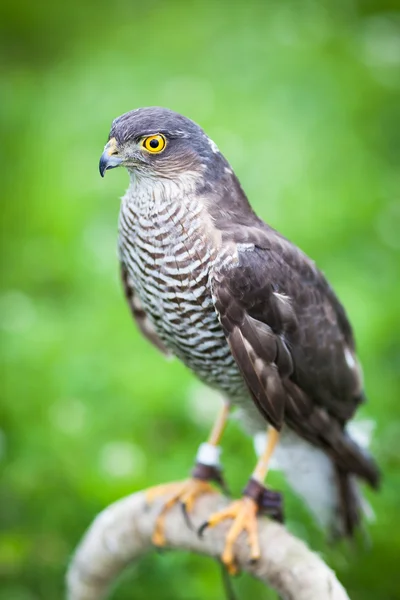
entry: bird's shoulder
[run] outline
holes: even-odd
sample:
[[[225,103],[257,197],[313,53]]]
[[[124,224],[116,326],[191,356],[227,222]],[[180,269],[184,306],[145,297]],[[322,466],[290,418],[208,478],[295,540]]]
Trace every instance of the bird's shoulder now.
[[[292,380],[340,419],[348,420],[363,397],[361,371],[356,357],[352,329],[343,307],[325,277],[312,260],[293,244],[272,229],[252,227],[226,238],[213,271],[211,285],[221,321],[231,327],[234,322],[246,315],[252,319],[254,326],[262,327],[265,323],[277,337],[283,339],[290,352],[293,367]]]
[[[325,276],[313,260],[297,246],[277,231],[256,218],[253,224],[227,229],[222,236],[223,242],[218,257],[214,264],[214,277],[220,280],[224,278],[231,291],[239,295],[245,303],[256,297],[263,298],[264,302],[274,294],[290,302],[295,312],[301,314],[309,307],[318,305],[324,308],[328,320],[336,322],[350,348],[354,350],[354,340],[351,326],[344,309],[340,301]]]

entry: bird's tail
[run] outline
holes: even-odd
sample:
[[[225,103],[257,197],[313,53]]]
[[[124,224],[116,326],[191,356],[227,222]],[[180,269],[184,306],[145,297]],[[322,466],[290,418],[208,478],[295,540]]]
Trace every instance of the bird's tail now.
[[[353,537],[356,529],[360,527],[364,514],[367,513],[367,506],[355,478],[348,473],[336,467],[336,472],[338,495],[338,513],[339,521],[330,525],[332,532],[335,536],[339,536]],[[370,518],[373,516],[370,512]],[[368,504],[368,509],[371,510]]]
[[[342,439],[343,451],[339,450],[342,461],[338,463],[333,454],[338,495],[339,527],[334,528],[334,533],[352,538],[357,529],[361,526],[363,517],[370,521],[375,517],[372,509],[361,493],[357,480],[358,477],[369,484],[372,488],[377,489],[380,482],[380,472],[372,457],[368,453],[367,449],[369,445],[372,429],[370,421],[349,423],[346,433]]]
[[[357,481],[360,477],[376,488],[379,482],[379,472],[373,460],[365,450],[372,430],[369,422],[361,422],[354,425],[339,443],[339,452],[326,452],[308,443],[291,430],[285,429],[282,433],[280,443],[276,449],[271,467],[283,472],[288,483],[297,494],[303,498],[310,511],[320,526],[330,531],[335,538],[343,536],[352,536],[364,518],[373,519],[373,511],[362,495]],[[338,454],[342,459],[337,462]]]

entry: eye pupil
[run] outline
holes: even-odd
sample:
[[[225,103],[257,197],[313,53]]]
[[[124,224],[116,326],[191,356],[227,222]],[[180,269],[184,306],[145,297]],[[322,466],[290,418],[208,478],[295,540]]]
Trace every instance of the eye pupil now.
[[[143,138],[141,142],[141,146],[147,150],[147,151],[155,154],[163,151],[166,145],[165,137],[161,134],[154,134],[154,135]]]

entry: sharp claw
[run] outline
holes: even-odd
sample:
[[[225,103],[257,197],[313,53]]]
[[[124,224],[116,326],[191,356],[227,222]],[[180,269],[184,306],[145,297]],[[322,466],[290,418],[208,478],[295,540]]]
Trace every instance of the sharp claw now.
[[[259,561],[260,557],[260,553],[258,549],[257,552],[253,552],[250,558],[250,564],[255,564]]]
[[[196,530],[189,517],[189,513],[191,512],[198,497],[202,495],[213,491],[208,482],[196,479],[192,479],[181,482],[176,482],[158,486],[149,490],[146,495],[147,503],[160,496],[166,496],[168,499],[164,503],[157,519],[154,532],[152,538],[153,544],[159,546],[166,544],[164,533],[164,523],[166,512],[176,504],[180,504],[185,522],[191,530]]]
[[[225,564],[226,569],[229,575],[233,576],[238,574],[239,573],[239,569],[238,568],[234,562],[232,562],[228,564]]]
[[[182,502],[181,503],[181,507],[183,515],[185,521],[187,526],[193,531],[195,529],[191,520],[190,519],[187,509],[186,503]]]
[[[204,532],[209,526],[210,525],[208,521],[206,521],[200,526],[197,532],[198,535],[201,539],[203,536]]]
[[[165,539],[163,535],[160,531],[155,531],[152,537],[152,541],[153,545],[157,548],[162,548],[164,545],[165,547]]]

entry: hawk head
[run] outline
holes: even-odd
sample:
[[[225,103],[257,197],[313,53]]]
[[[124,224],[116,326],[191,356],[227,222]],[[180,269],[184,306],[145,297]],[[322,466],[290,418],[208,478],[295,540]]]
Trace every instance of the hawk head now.
[[[124,114],[113,121],[108,141],[100,160],[99,167],[100,173],[103,177],[106,170],[120,166],[125,166],[130,172],[134,172],[139,175],[154,178],[174,179],[188,173],[203,177],[209,182],[216,179],[228,164],[220,153],[216,145],[204,132],[199,125],[187,118],[166,108],[152,107],[135,109]]]

